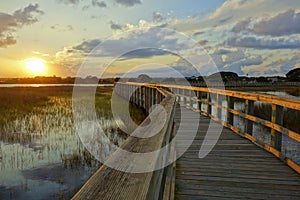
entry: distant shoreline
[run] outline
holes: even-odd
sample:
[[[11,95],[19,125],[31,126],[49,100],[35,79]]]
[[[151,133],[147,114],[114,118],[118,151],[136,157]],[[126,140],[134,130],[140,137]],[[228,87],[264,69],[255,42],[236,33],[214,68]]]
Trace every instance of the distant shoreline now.
[[[112,87],[115,85],[113,84],[27,84],[23,83],[25,84],[0,84],[0,88],[8,88],[25,87],[57,87],[72,87],[76,86],[83,87]]]

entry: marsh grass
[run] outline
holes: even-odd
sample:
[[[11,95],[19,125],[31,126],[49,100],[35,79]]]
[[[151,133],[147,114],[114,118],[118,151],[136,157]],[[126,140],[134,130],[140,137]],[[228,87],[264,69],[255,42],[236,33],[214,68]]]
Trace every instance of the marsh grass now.
[[[64,147],[60,156],[61,160],[65,167],[75,167],[84,163],[90,166],[96,164],[92,160],[92,156],[87,153],[79,144],[80,140],[75,132],[72,108],[72,87],[47,87],[35,88],[29,87],[27,88],[0,88],[1,109],[0,112],[0,138],[2,142],[14,144],[17,143],[30,148],[36,151],[42,151],[45,146],[43,143],[58,141],[72,141],[78,144],[78,148],[74,150],[66,150]],[[95,109],[99,122],[110,141],[117,146],[121,145],[128,135],[119,129],[112,117],[111,108],[111,103],[112,87],[98,87],[95,96]],[[130,104],[130,114],[134,121],[139,125],[145,118],[145,112],[141,109],[134,105]],[[126,100],[119,98],[120,104]]]
[[[54,181],[62,185],[62,190],[56,192],[68,200],[82,183],[69,183],[72,177],[65,177],[71,171],[82,174],[89,174],[94,172],[98,168],[100,164],[83,145],[74,128],[74,123],[72,105],[72,87],[42,87],[38,88],[28,87],[22,87],[18,88],[0,88],[0,175],[4,173],[18,173],[26,171],[35,174],[43,179],[46,175],[42,174],[46,166],[59,165],[61,169],[62,176],[57,178],[56,171],[49,170],[48,173],[54,173],[48,176],[56,177]],[[128,135],[120,131],[115,120],[113,120],[111,110],[111,103],[112,87],[98,87],[95,96],[95,108],[98,120],[105,133],[110,142],[119,147],[126,139]],[[130,105],[131,114],[137,124],[141,123],[145,119],[144,111],[134,105]],[[27,183],[28,179],[22,180],[21,177],[17,187],[15,186],[16,180],[12,180],[15,185],[7,187],[6,193],[9,193],[10,187],[19,192],[33,189],[30,184],[26,190],[22,186]],[[6,180],[0,180],[0,185],[6,184]],[[121,102],[126,100],[119,98]],[[77,186],[72,185],[77,184]]]

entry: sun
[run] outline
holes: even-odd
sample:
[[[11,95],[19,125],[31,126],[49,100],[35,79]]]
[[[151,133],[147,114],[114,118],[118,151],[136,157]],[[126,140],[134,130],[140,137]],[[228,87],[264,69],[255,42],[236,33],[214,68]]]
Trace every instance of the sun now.
[[[44,73],[46,69],[45,62],[45,60],[37,58],[30,58],[26,60],[25,59],[24,63],[28,70],[33,73]]]

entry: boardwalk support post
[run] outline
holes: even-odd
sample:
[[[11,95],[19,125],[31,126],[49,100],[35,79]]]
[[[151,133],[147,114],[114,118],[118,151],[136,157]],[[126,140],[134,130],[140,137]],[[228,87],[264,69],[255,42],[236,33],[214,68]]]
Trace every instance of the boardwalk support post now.
[[[222,120],[222,98],[223,96],[218,94],[217,97],[217,117],[221,122]]]
[[[227,112],[227,123],[231,125],[232,126],[233,126],[234,118],[234,114],[229,111],[234,109],[234,97],[228,96],[227,97],[227,109],[228,107]]]
[[[212,103],[211,99],[211,95],[208,91],[207,94],[207,112],[209,116],[211,115],[212,111],[212,107],[211,103]]]
[[[201,92],[199,91],[197,91],[198,107],[199,112],[200,110],[200,115],[201,113],[201,104],[202,106]]]
[[[272,115],[271,119],[272,123],[278,124],[278,125],[282,126],[283,124],[283,107],[281,106],[277,106],[274,104],[272,104]],[[281,133],[276,131],[273,129],[271,129],[271,146],[280,152],[281,151],[282,139],[282,135]]]
[[[252,116],[254,113],[254,101],[249,100],[245,100],[245,114],[250,115]],[[253,131],[253,121],[246,119],[245,120],[245,131],[247,134],[252,135]]]

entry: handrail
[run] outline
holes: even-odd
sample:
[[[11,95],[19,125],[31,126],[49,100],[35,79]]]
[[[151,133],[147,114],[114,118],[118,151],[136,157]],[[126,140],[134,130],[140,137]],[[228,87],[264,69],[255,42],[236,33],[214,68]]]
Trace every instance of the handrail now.
[[[300,100],[286,98],[261,94],[256,94],[236,91],[224,90],[212,88],[206,88],[161,84],[157,84],[154,86],[161,88],[168,89],[177,95],[183,98],[183,103],[189,108],[202,114],[210,117],[214,120],[219,122],[226,127],[230,128],[233,131],[246,138],[275,155],[300,174],[300,166],[291,159],[281,153],[282,133],[297,142],[300,142],[300,134],[283,126],[283,108],[287,108],[300,111]],[[272,105],[271,121],[254,116],[254,102],[257,101],[270,104]],[[270,144],[267,144],[259,140],[253,136],[253,122],[260,124],[271,129],[270,133],[271,137]],[[245,130],[243,131],[236,127],[234,127],[233,120],[233,116],[238,116],[245,119]],[[234,103],[236,99],[240,99],[244,101],[245,109],[245,113],[234,109]],[[227,120],[222,120],[222,111],[227,111]],[[207,111],[201,109],[201,104],[207,104]],[[215,116],[212,112],[212,105],[217,109]],[[227,106],[222,106],[222,100],[227,100]],[[198,103],[198,108],[193,108],[193,103]],[[206,93],[206,98],[204,101],[201,94]],[[192,92],[195,92],[196,98],[193,98]],[[215,102],[211,101],[213,96],[215,96]],[[189,100],[189,105],[186,104]]]
[[[275,104],[281,106],[297,110],[300,110],[300,100],[294,99],[290,99],[282,97],[267,95],[263,94],[259,94],[243,92],[238,91],[224,90],[212,88],[206,88],[187,86],[172,85],[162,84],[154,84],[154,86],[159,87],[166,88],[190,90],[202,92],[207,92],[215,94],[223,95],[238,98],[250,100],[255,101],[259,101],[267,103]]]
[[[173,199],[174,191],[174,184],[170,184],[175,174],[171,165],[163,169],[157,170],[153,169],[153,171],[144,173],[129,173],[109,168],[105,162],[101,167],[85,184],[75,195],[72,199],[159,199]],[[166,122],[160,132],[149,138],[140,138],[129,136],[128,138],[120,148],[130,152],[141,153],[154,151],[168,144],[172,138],[175,130],[174,121],[174,115],[176,103],[176,96],[169,92],[152,86],[143,87],[143,85],[131,84],[118,84],[115,88],[115,92],[122,97],[130,101],[147,110],[153,105],[159,102],[165,109],[167,116]],[[129,157],[128,161],[118,149],[110,158],[107,162],[114,162],[123,169],[130,168],[132,164]],[[151,157],[150,163],[167,163],[171,156],[175,156],[174,147],[170,146],[167,152],[162,151],[169,155],[163,155],[161,154]],[[147,126],[150,120],[149,115],[140,126]],[[146,134],[152,127],[150,126],[148,131],[144,130],[140,134],[135,132],[135,135]],[[151,120],[160,120],[159,116],[152,116]],[[154,126],[158,123],[152,122]],[[151,96],[155,98],[147,98]]]

